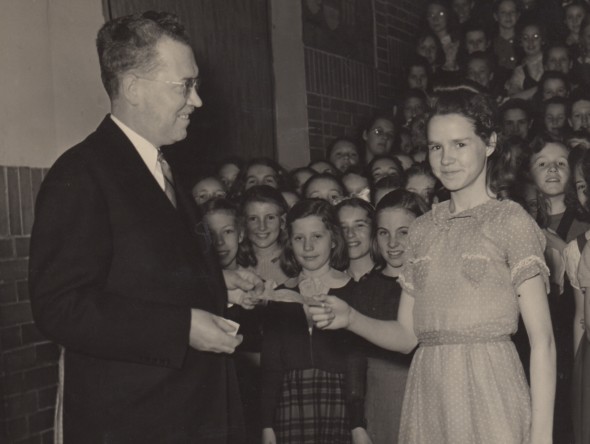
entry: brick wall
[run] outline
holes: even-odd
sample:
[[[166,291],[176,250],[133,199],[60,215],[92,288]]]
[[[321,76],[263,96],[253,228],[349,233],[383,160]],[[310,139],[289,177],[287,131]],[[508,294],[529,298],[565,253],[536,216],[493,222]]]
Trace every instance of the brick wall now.
[[[28,248],[33,216],[33,203],[45,171],[41,169],[8,167],[0,167],[0,401],[0,442],[46,444],[52,442],[52,430],[57,377],[58,346],[44,340],[32,322],[27,285]],[[399,71],[404,55],[408,52],[426,0],[374,0],[376,28],[376,64],[365,64],[309,47],[305,48],[306,74],[311,153],[312,159],[323,158],[323,148],[332,138],[343,135],[355,136],[361,121],[375,109],[390,107],[399,82]]]
[[[30,234],[33,221],[33,206],[45,170],[33,168],[0,167],[0,401],[0,442],[51,444],[56,389],[58,349],[56,345],[48,342],[41,336],[32,321],[27,282],[28,255]]]
[[[360,135],[359,130],[364,121],[376,110],[390,110],[393,106],[395,94],[400,90],[401,69],[403,60],[411,50],[420,19],[425,9],[426,0],[374,0],[375,36],[375,64],[369,64],[355,61],[307,46],[305,48],[307,96],[311,159],[316,160],[324,157],[324,149],[334,137],[345,136],[356,138]]]

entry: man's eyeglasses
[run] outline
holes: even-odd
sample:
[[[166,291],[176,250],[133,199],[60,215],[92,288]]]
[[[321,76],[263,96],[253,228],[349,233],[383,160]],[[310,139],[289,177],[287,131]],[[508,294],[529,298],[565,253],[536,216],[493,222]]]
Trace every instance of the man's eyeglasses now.
[[[149,81],[160,83],[175,85],[182,87],[182,93],[185,98],[189,97],[194,88],[197,93],[202,81],[199,77],[189,78],[183,81],[173,81],[154,79],[145,78],[137,76],[138,78]]]
[[[388,139],[394,139],[395,135],[394,134],[390,132],[386,132],[384,129],[380,128],[374,128],[370,131],[377,136],[382,136]]]

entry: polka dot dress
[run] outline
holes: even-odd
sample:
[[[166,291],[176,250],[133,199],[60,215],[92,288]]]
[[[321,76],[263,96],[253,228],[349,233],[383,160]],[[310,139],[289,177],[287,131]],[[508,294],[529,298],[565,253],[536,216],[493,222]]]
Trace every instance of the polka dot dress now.
[[[432,211],[418,219],[411,227],[409,257],[399,282],[414,299],[414,327],[420,346],[413,360],[405,392],[399,443],[503,443],[507,444],[527,442],[530,425],[530,394],[521,364],[510,336],[517,329],[518,309],[516,289],[524,281],[536,275],[542,276],[548,289],[548,271],[543,258],[545,239],[537,225],[519,205],[510,201],[490,200],[484,204],[457,214],[450,214],[448,201],[435,205]]]

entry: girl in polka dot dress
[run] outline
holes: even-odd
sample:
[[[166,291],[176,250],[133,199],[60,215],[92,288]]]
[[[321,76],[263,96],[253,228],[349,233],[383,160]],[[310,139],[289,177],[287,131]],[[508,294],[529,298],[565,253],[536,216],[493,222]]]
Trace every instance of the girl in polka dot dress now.
[[[520,206],[509,200],[500,201],[495,198],[496,178],[490,177],[488,164],[498,158],[494,103],[489,97],[456,87],[452,92],[442,92],[428,121],[429,161],[435,175],[450,192],[450,200],[434,205],[432,211],[417,219],[410,228],[408,252],[409,257],[398,280],[403,287],[397,321],[379,321],[362,315],[337,298],[324,297],[324,305],[312,308],[314,321],[319,328],[346,328],[380,346],[394,351],[409,352],[419,343],[411,367],[404,398],[399,443],[502,443],[511,444],[551,442],[555,381],[555,347],[547,300],[548,272],[542,256],[546,240],[537,225]],[[516,331],[519,311],[522,315],[531,344],[531,385],[530,390],[510,335]]]

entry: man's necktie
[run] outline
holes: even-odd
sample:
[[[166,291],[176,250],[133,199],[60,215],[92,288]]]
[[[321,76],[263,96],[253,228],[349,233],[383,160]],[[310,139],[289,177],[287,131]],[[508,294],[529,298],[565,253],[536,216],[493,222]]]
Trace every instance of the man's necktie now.
[[[176,198],[174,185],[174,181],[170,167],[169,163],[166,160],[162,152],[158,150],[158,161],[161,167],[162,172],[165,180],[165,184],[164,191],[166,195],[174,207],[176,208]]]

